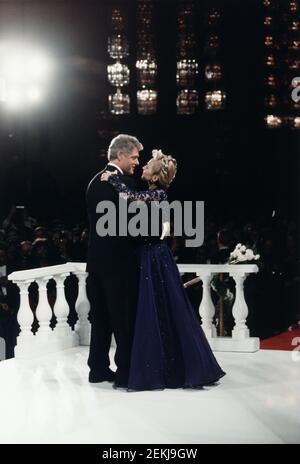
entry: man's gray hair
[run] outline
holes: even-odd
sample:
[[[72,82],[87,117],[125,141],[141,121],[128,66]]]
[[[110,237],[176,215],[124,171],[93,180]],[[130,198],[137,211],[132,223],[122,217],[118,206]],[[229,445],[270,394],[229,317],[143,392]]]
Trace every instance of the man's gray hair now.
[[[131,136],[126,134],[120,134],[111,140],[108,150],[108,154],[107,156],[109,161],[112,161],[116,159],[118,154],[121,152],[129,156],[132,152],[135,147],[139,151],[143,150],[143,146],[136,137]]]

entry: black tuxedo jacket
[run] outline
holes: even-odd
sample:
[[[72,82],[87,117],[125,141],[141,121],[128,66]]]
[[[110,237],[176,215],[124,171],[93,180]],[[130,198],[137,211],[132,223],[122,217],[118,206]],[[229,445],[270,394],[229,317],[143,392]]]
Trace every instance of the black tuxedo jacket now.
[[[131,262],[136,259],[136,255],[137,241],[129,236],[123,237],[116,236],[114,237],[108,236],[100,237],[97,233],[96,228],[97,220],[101,217],[101,213],[96,213],[97,204],[102,201],[107,200],[112,201],[116,206],[116,227],[118,232],[119,222],[118,206],[119,198],[118,194],[114,189],[112,185],[108,182],[101,182],[101,175],[105,170],[116,171],[115,167],[108,165],[104,170],[96,174],[89,184],[87,189],[86,196],[87,211],[89,220],[89,242],[87,260],[87,272],[98,272],[104,268],[117,268],[121,267],[126,269],[126,263]],[[121,174],[118,170],[118,174],[122,179],[122,181],[131,188],[134,188],[133,179]]]

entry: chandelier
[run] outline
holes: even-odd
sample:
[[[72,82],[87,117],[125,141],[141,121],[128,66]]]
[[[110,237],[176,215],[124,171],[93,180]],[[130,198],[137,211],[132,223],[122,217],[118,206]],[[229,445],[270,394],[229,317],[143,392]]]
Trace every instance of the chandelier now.
[[[296,58],[287,60],[288,61],[288,65],[289,69],[298,70],[300,71],[300,58]]]
[[[266,86],[274,88],[278,87],[278,78],[273,74],[269,74],[265,77],[264,81]]]
[[[178,61],[177,62],[177,69],[176,78],[177,84],[184,87],[187,86],[193,86],[195,85],[196,77],[198,74],[198,64],[196,60],[195,59],[191,60],[187,60],[186,59]]]
[[[212,81],[216,81],[222,78],[222,70],[221,65],[217,64],[207,64],[205,68],[205,76],[207,80]]]
[[[143,86],[151,86],[155,83],[157,72],[157,65],[155,60],[149,54],[149,57],[145,59],[141,59],[136,61],[136,67],[138,71],[137,78],[138,76],[138,85],[142,87]]]
[[[299,29],[299,20],[293,20],[290,25],[289,27],[289,31],[298,31]]]
[[[124,94],[122,93],[120,88],[117,88],[117,90],[114,94],[110,94],[109,97],[109,110],[111,114],[117,115],[128,114],[130,111],[130,99],[128,94]]]
[[[209,12],[208,19],[208,23],[210,26],[214,26],[218,24],[219,23],[221,18],[221,14],[219,10],[215,8]]]
[[[197,90],[185,89],[178,91],[176,104],[177,106],[177,114],[182,115],[190,115],[194,114],[198,106],[199,94]]]
[[[290,39],[288,42],[288,49],[291,50],[299,50],[300,48],[300,40],[298,39]]]
[[[215,34],[211,34],[207,39],[206,44],[206,51],[216,51],[220,46],[220,39],[219,35]]]
[[[294,13],[297,12],[298,8],[298,5],[296,0],[292,0],[291,2],[290,0],[290,11]]]
[[[130,76],[129,68],[128,66],[117,61],[116,63],[112,65],[108,65],[108,79],[110,84],[117,87],[121,87],[125,86],[129,84],[129,74]]]
[[[111,58],[116,59],[121,59],[126,58],[129,54],[129,46],[127,38],[124,35],[120,34],[116,34],[108,38],[108,52]]]
[[[274,19],[270,16],[266,16],[264,20],[264,25],[267,26],[272,26],[273,20]]]
[[[152,114],[156,112],[157,100],[157,91],[153,90],[145,89],[143,90],[138,90],[137,92],[137,96],[138,112],[141,114]]]
[[[274,108],[278,106],[278,97],[273,94],[269,94],[271,95],[266,96],[264,102],[265,107],[270,108]]]
[[[279,67],[278,61],[278,57],[273,53],[269,53],[271,54],[268,54],[265,60],[266,67],[267,66],[271,68],[275,68],[274,69]]]
[[[121,10],[118,8],[113,8],[111,17],[112,29],[114,31],[123,31],[125,28],[125,19],[123,15],[121,14]]]
[[[273,36],[266,36],[265,39],[265,46],[268,47],[274,47],[274,40]]]
[[[191,33],[181,33],[183,34],[179,34],[179,37],[177,43],[177,54],[179,58],[187,58],[192,57],[195,55],[196,47],[197,42],[195,34]]]
[[[274,129],[276,128],[280,128],[282,125],[282,118],[278,116],[271,115],[267,115],[265,118],[265,121],[269,129],[270,128]]]
[[[205,98],[206,108],[209,110],[218,110],[224,108],[226,98],[226,94],[224,91],[220,90],[214,90],[212,91],[206,92]]]
[[[189,3],[191,4],[182,5],[178,7],[177,16],[177,28],[180,33],[189,30],[191,30],[193,27],[194,3]]]

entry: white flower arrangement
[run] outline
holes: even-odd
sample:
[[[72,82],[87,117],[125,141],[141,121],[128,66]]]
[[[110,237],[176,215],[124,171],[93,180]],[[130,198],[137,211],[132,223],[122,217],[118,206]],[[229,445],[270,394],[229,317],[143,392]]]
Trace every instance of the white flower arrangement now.
[[[248,262],[253,261],[257,261],[261,258],[259,254],[254,254],[253,250],[240,243],[238,244],[237,244],[233,252],[230,253],[229,262],[229,264],[235,264]]]

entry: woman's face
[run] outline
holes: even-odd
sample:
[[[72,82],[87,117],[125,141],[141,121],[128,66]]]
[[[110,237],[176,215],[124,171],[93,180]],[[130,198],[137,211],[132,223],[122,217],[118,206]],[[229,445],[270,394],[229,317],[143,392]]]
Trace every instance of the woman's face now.
[[[153,160],[151,160],[141,169],[143,169],[142,178],[143,180],[148,181],[152,180],[155,181],[159,178],[158,177],[156,174],[153,174],[154,168]]]

